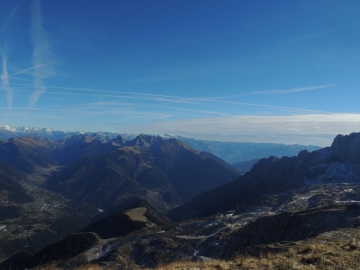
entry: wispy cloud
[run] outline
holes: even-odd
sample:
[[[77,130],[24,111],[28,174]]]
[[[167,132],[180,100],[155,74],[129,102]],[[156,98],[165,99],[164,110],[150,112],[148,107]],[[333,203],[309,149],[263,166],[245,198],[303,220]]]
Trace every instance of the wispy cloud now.
[[[200,103],[196,102],[197,98],[189,98],[185,97],[155,94],[136,92],[123,91],[111,90],[107,90],[87,88],[61,87],[54,86],[47,86],[47,89],[56,89],[67,90],[71,92],[62,92],[52,91],[47,93],[51,94],[68,95],[74,95],[94,97],[108,97],[123,98],[144,100],[155,101],[162,101],[172,103],[198,104]],[[29,84],[15,84],[13,85],[26,86],[32,86]],[[13,78],[25,81],[29,81],[28,80],[16,77]],[[10,77],[19,73],[19,72],[15,73],[8,76]],[[29,68],[24,71],[34,68]]]
[[[291,38],[284,41],[285,44],[288,45],[288,43],[296,43],[298,44],[300,42],[311,40],[323,37],[329,34],[331,34],[335,32],[340,30],[340,28],[338,27],[332,27],[334,28],[325,29],[320,31],[309,33],[308,33],[294,37]]]
[[[269,95],[286,94],[300,92],[315,90],[319,89],[328,88],[333,86],[335,85],[330,84],[328,85],[324,85],[305,87],[295,88],[291,89],[281,90],[260,91],[256,91],[248,93],[249,94],[262,94]]]
[[[208,97],[207,99],[215,100],[219,100],[232,99],[236,97],[241,97],[249,95],[271,95],[288,94],[292,93],[308,91],[321,89],[328,88],[334,86],[334,84],[328,84],[324,85],[320,85],[304,87],[300,87],[288,89],[278,90],[269,90],[259,91],[247,92],[240,94],[232,95],[228,96]]]
[[[21,2],[19,2],[13,9],[10,13],[5,21],[5,22],[1,29],[0,30],[0,35],[5,31],[9,23],[16,12],[20,6]]]
[[[13,101],[13,91],[9,84],[9,80],[7,66],[7,61],[6,56],[4,53],[2,56],[2,68],[1,79],[1,83],[2,89],[6,91],[7,92],[7,96],[8,110],[10,111],[12,107]]]
[[[39,0],[34,0],[32,4],[31,11],[31,23],[30,34],[32,43],[34,48],[32,57],[33,67],[29,69],[33,69],[34,83],[35,91],[30,97],[30,107],[34,107],[38,100],[41,95],[46,92],[47,88],[45,84],[44,80],[54,74],[54,66],[48,63],[53,63],[54,55],[50,47],[50,44],[48,38],[47,33],[42,24],[42,19],[40,5]]]

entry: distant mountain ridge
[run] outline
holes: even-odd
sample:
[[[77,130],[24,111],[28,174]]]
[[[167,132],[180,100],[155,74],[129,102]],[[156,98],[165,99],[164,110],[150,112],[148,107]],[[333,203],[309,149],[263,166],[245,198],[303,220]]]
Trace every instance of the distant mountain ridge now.
[[[18,127],[6,125],[0,125],[0,140],[7,140],[12,138],[28,136],[29,137],[41,137],[53,140],[61,140],[66,137],[70,137],[74,135],[82,135],[97,134],[99,138],[104,141],[108,141],[120,135],[121,135],[128,140],[134,139],[137,135],[133,134],[125,134],[106,132],[94,132],[72,131],[66,131],[56,130],[49,127],[42,128],[36,127],[28,127],[24,126],[22,127]]]
[[[248,161],[256,159],[264,158],[268,158],[270,156],[275,156],[279,158],[286,156],[294,156],[298,154],[301,150],[306,150],[310,152],[321,149],[321,147],[310,145],[302,145],[294,144],[290,145],[270,143],[260,143],[238,142],[226,142],[203,140],[198,140],[184,137],[180,136],[174,136],[183,141],[194,149],[199,150],[206,151],[215,155],[221,158],[227,162],[231,164],[243,161]]]
[[[320,149],[321,147],[310,145],[307,146],[294,144],[290,145],[270,143],[259,143],[237,142],[226,142],[203,140],[198,140],[181,136],[173,136],[166,134],[160,137],[165,139],[174,138],[181,140],[193,148],[200,151],[205,151],[217,156],[226,161],[227,163],[232,164],[242,161],[247,161],[255,159],[266,158],[270,156],[276,156],[280,158],[284,156],[292,156],[297,155],[298,152],[305,149],[310,152]],[[29,136],[32,137],[41,137],[57,141],[74,136],[91,135],[92,137],[96,136],[101,142],[107,142],[114,139],[120,135],[123,138],[128,141],[132,140],[140,134],[125,134],[106,132],[92,132],[74,131],[76,132],[55,130],[49,127],[44,128],[30,127],[17,127],[6,125],[0,125],[0,140],[6,140],[17,137]]]

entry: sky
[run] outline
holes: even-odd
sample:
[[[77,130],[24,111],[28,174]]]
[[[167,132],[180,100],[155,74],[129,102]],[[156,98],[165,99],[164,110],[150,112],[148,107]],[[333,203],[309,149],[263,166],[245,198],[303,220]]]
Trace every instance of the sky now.
[[[329,146],[336,135],[360,131],[360,1],[354,0],[275,1],[261,0],[222,1],[206,0],[124,0],[120,1],[78,0],[1,0],[0,8],[0,125],[39,127],[50,127],[58,130],[79,131],[105,131],[119,133],[135,133],[180,135],[191,138],[223,141],[291,143]]]

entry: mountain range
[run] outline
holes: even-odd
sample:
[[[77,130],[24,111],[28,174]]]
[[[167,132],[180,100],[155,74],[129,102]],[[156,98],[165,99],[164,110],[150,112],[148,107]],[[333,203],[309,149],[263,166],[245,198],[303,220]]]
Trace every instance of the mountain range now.
[[[52,166],[57,169],[46,184],[51,190],[62,193],[77,201],[82,201],[97,207],[108,208],[120,203],[134,196],[140,196],[145,198],[162,209],[166,209],[187,201],[204,191],[232,181],[239,175],[236,169],[219,158],[209,153],[195,150],[175,138],[165,139],[159,136],[140,135],[132,140],[128,141],[120,135],[108,141],[99,140],[97,133],[76,135],[56,141],[40,137],[25,137],[13,138],[6,141],[0,141],[0,161],[5,162],[27,173],[31,173],[41,168],[47,168]]]
[[[37,243],[37,249],[14,254],[16,249],[11,249],[12,257],[0,264],[0,268],[49,267],[51,263],[62,270],[95,265],[107,268],[133,269],[137,267],[154,268],[160,264],[181,261],[232,260],[240,254],[258,256],[285,241],[293,243],[326,234],[339,235],[337,240],[344,241],[344,235],[358,235],[360,226],[359,217],[360,187],[360,133],[337,136],[330,147],[312,151],[302,150],[292,157],[271,157],[239,162],[238,169],[211,153],[195,149],[177,138],[146,135],[142,134],[130,140],[120,136],[103,140],[96,134],[76,134],[56,141],[40,137],[19,137],[0,142],[0,195],[11,204],[5,206],[25,209],[26,205],[39,202],[39,193],[62,197],[77,206],[78,211],[74,219],[64,216],[44,229],[31,229],[29,234],[56,230],[56,237],[52,238],[54,242],[69,234],[73,234],[56,243],[42,242],[29,242],[24,238],[21,243]],[[5,210],[0,209],[6,229],[12,226]],[[12,242],[7,240],[0,249],[9,251]],[[6,237],[21,232],[16,230],[3,232]],[[249,171],[243,174],[239,174],[239,167]],[[21,210],[18,215],[23,216],[25,212]],[[49,210],[48,215],[56,215]],[[74,230],[64,230],[70,226]]]
[[[141,135],[130,141],[126,141],[121,147],[118,143],[116,149],[105,154],[90,158],[86,158],[74,163],[58,172],[48,181],[49,188],[54,191],[59,192],[77,201],[82,201],[101,208],[109,208],[121,203],[134,196],[139,196],[145,198],[158,207],[165,209],[178,205],[193,198],[204,191],[230,182],[239,176],[235,169],[220,159],[210,154],[194,150],[182,142],[174,138],[170,139],[146,135]]]
[[[297,155],[298,152],[305,149],[310,152],[321,148],[317,146],[309,145],[308,146],[295,144],[291,145],[268,143],[254,143],[232,142],[209,141],[205,140],[197,140],[180,136],[174,136],[166,134],[162,136],[164,139],[177,138],[196,150],[208,152],[221,158],[230,164],[268,157],[271,156],[276,156],[280,158],[284,156],[292,156]],[[5,125],[0,125],[0,140],[6,140],[18,137],[40,137],[58,141],[71,138],[71,137],[76,138],[74,135],[82,136],[80,135],[95,137],[102,142],[107,142],[121,135],[121,137],[128,141],[133,139],[139,135],[131,134],[124,134],[105,132],[95,132],[97,133],[79,131],[73,132],[55,130],[49,127],[45,128],[27,127],[16,127]],[[243,167],[242,168],[238,171],[245,172]]]

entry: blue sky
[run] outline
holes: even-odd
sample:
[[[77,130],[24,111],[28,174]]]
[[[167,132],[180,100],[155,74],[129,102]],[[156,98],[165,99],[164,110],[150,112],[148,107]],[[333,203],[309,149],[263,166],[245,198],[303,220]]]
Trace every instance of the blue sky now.
[[[50,127],[63,130],[104,131],[127,133],[171,134],[211,140],[290,143],[329,145],[335,135],[360,131],[359,89],[360,75],[360,1],[249,1],[199,1],[149,1],[41,0],[2,0],[0,4],[0,50],[1,56],[0,125]]]

